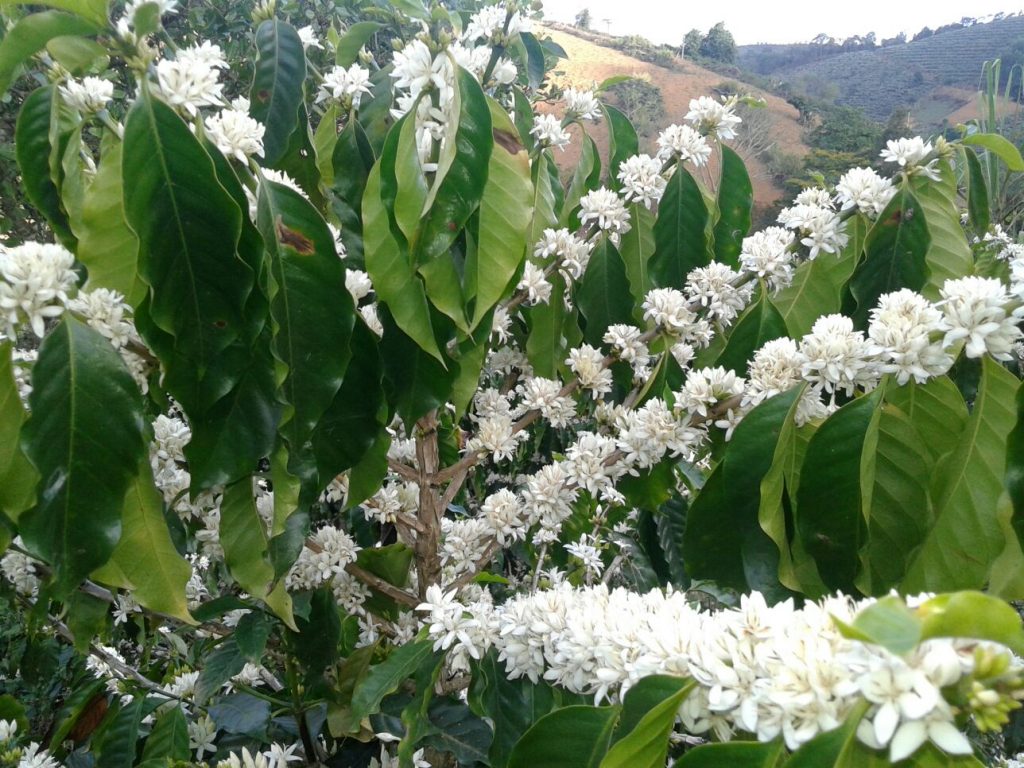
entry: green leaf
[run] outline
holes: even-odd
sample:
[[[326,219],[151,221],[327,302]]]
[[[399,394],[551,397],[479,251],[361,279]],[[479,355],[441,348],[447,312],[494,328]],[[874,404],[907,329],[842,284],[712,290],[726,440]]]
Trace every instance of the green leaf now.
[[[226,697],[209,707],[209,714],[217,728],[228,733],[244,735],[254,739],[265,740],[271,714],[270,702],[247,693],[238,693]]]
[[[271,273],[274,283],[271,301],[271,314],[276,324],[273,348],[276,358],[286,366],[287,372],[282,387],[285,402],[291,407],[280,429],[290,447],[289,455],[293,462],[311,448],[309,442],[319,421],[341,387],[351,354],[350,341],[354,324],[355,310],[351,297],[345,287],[345,268],[335,252],[333,238],[324,220],[306,199],[293,190],[273,182],[264,181],[260,186],[259,222],[265,242],[277,244],[271,251]]]
[[[71,12],[101,27],[106,26],[108,22],[107,0],[42,0],[34,4]],[[8,5],[23,5],[22,0],[0,0],[0,7]]]
[[[235,628],[234,637],[239,650],[246,659],[254,663],[259,664],[263,655],[267,641],[273,630],[273,621],[265,614],[258,611],[250,611],[242,616]]]
[[[642,679],[627,692],[611,748],[600,764],[601,768],[662,768],[665,764],[669,744],[668,738],[673,728],[681,703],[692,690],[695,684],[692,680],[661,675],[652,675]]]
[[[921,619],[912,611],[900,597],[890,595],[880,599],[859,612],[850,625],[832,617],[840,632],[846,637],[881,646],[897,655],[905,655],[915,648],[921,642],[923,626]]]
[[[430,13],[420,0],[392,0],[390,4],[398,11],[406,16],[423,21],[429,21],[431,18]]]
[[[576,303],[585,320],[584,339],[595,347],[600,348],[609,325],[631,323],[634,304],[629,290],[624,264],[615,246],[605,237],[595,247],[576,294]]]
[[[557,271],[551,275],[552,292],[547,303],[535,305],[525,310],[529,332],[526,344],[526,355],[536,375],[548,378],[557,378],[564,364],[567,348],[563,332],[567,319],[564,298],[566,288],[564,279]],[[575,319],[570,317],[569,321],[575,323]]]
[[[381,171],[382,161],[378,161],[370,173],[362,201],[363,226],[366,267],[380,302],[386,305],[398,328],[422,350],[443,365],[444,358],[434,337],[425,288],[409,260],[409,255],[392,234],[389,214],[381,196]]]
[[[115,587],[130,590],[134,598],[144,607],[189,623],[194,623],[188,611],[185,589],[192,572],[191,566],[176,550],[164,518],[163,499],[155,485],[148,457],[144,457],[139,463],[138,474],[130,486],[124,499],[121,536],[108,563],[92,574],[92,578]]]
[[[53,566],[56,596],[66,596],[93,570],[110,559],[121,532],[122,508],[126,491],[144,455],[142,399],[133,379],[106,338],[69,315],[43,341],[32,374],[33,390],[29,401],[32,414],[22,430],[22,448],[41,477],[38,504],[22,516],[18,525],[27,549]]]
[[[197,703],[203,704],[225,684],[233,677],[241,672],[245,664],[245,658],[241,652],[233,635],[223,641],[204,657],[201,671],[195,685],[195,698]]]
[[[156,724],[145,743],[142,760],[161,759],[168,759],[174,761],[188,761],[190,756],[188,728],[181,706],[175,706],[162,713],[157,719]]]
[[[239,585],[254,598],[262,600],[292,629],[296,629],[292,614],[291,599],[281,582],[274,584],[274,570],[268,556],[268,538],[262,521],[257,511],[253,495],[251,478],[244,478],[225,488],[221,506],[220,537],[228,570]]]
[[[851,401],[830,416],[816,431],[807,448],[798,493],[796,529],[803,546],[816,562],[822,579],[829,588],[851,593],[860,567],[859,551],[866,541],[867,529],[863,513],[865,490],[861,476],[872,474],[862,469],[863,464],[872,462],[878,438],[878,423],[881,413],[880,404],[883,390],[879,388],[870,394]]]
[[[167,387],[195,422],[206,409],[230,391],[246,367],[247,359],[223,351],[247,331],[244,309],[255,279],[252,269],[237,256],[242,216],[239,207],[219,182],[210,156],[182,120],[170,107],[145,95],[130,110],[124,133],[123,179],[126,220],[140,238],[139,269],[141,277],[153,289],[147,315],[158,330],[173,337],[173,352],[167,352],[168,342],[139,328],[166,365]]]
[[[578,224],[579,200],[589,192],[598,188],[601,181],[601,165],[599,153],[595,143],[588,133],[584,132],[580,158],[566,192],[559,219],[559,223],[564,227],[575,229]]]
[[[919,291],[924,287],[928,276],[926,256],[931,240],[924,209],[909,189],[902,189],[891,200],[868,233],[865,243],[866,257],[854,272],[848,286],[852,299],[846,308],[856,327],[866,329],[870,310],[876,306],[879,297],[883,294],[904,288]]]
[[[109,60],[106,48],[91,39],[77,36],[59,36],[51,39],[46,46],[47,52],[64,68],[77,75],[90,71],[94,66],[98,69],[105,68]]]
[[[438,169],[426,205],[427,210],[420,228],[414,248],[416,263],[422,266],[447,254],[450,246],[480,203],[487,179],[487,173],[494,144],[491,112],[482,89],[472,74],[459,66],[457,73],[456,99],[452,107],[457,107],[458,121],[452,121],[448,128],[449,133],[438,162]]]
[[[13,372],[11,342],[0,342],[0,511],[15,523],[23,511],[32,505],[34,490],[38,477],[19,444],[19,435],[27,415],[20,399]]]
[[[655,250],[648,264],[653,283],[658,286],[682,289],[688,273],[695,268],[705,266],[711,261],[706,231],[710,214],[700,186],[687,169],[679,166],[668,183],[662,197],[654,227]]]
[[[375,161],[373,150],[360,123],[356,120],[350,120],[337,138],[331,158],[333,170],[331,187],[335,195],[332,207],[341,225],[341,239],[346,248],[348,258],[358,263],[363,262],[363,247],[361,205],[368,178]]]
[[[630,157],[639,153],[639,139],[635,129],[627,116],[618,109],[610,105],[601,103],[602,108],[609,130],[609,143],[608,178],[610,187],[617,192],[621,189],[621,184],[618,179],[618,175],[620,164]],[[631,223],[635,224],[635,220],[631,218]],[[640,207],[634,204],[631,208]]]
[[[547,154],[542,154],[538,162],[534,163],[531,172],[533,187],[531,207],[532,213],[532,218],[527,239],[528,244],[534,244],[540,239],[545,228],[555,227],[558,221],[555,192],[551,175],[547,169],[548,164],[553,162]]]
[[[932,301],[940,299],[940,290],[945,280],[960,278],[973,272],[974,258],[961,223],[956,175],[949,162],[943,161],[940,165],[941,180],[937,182],[922,177],[911,185],[925,215],[930,239],[925,257],[928,279],[920,292]]]
[[[25,98],[19,113],[15,129],[15,151],[25,193],[30,202],[40,211],[61,242],[70,249],[74,250],[75,238],[71,232],[67,216],[61,204],[59,189],[52,178],[49,159],[54,150],[50,135],[52,112],[58,96],[56,86],[47,86],[35,90]]]
[[[639,314],[641,304],[653,285],[649,269],[649,262],[655,248],[654,229],[654,214],[641,204],[634,203],[627,207],[630,215],[631,229],[622,235],[619,249],[628,279],[630,292],[635,306],[634,315]]]
[[[510,285],[520,268],[526,255],[527,234],[533,215],[531,201],[533,194],[529,160],[526,152],[515,137],[515,127],[503,108],[492,99],[487,98],[494,135],[503,139],[496,142],[489,159],[487,179],[480,202],[477,244],[473,269],[475,284],[466,284],[467,299],[475,299],[470,329],[475,328],[495,304],[515,286]],[[467,263],[467,275],[472,266]]]
[[[447,401],[451,387],[459,372],[459,366],[449,359],[446,367],[425,352],[394,323],[389,312],[379,310],[379,317],[385,330],[380,346],[388,398],[408,429],[423,415]]]
[[[939,462],[933,476],[931,494],[935,508],[935,523],[909,564],[906,578],[900,588],[907,591],[945,591],[983,586],[990,564],[1002,550],[1004,539],[997,518],[997,502],[1003,490],[1003,479],[1006,467],[1006,440],[1015,422],[1014,400],[1020,381],[987,355],[982,360],[982,376],[972,413],[955,449]]]
[[[341,387],[322,416],[312,437],[320,484],[325,486],[340,472],[358,465],[370,450],[384,425],[378,413],[384,399],[382,384],[383,371],[376,338],[360,319],[354,326],[351,343],[352,359]]]
[[[910,557],[924,539],[933,522],[933,511],[929,494],[928,481],[935,467],[921,447],[922,439],[910,420],[899,409],[883,405],[878,421],[874,457],[862,457],[862,513],[867,522],[867,539],[861,550],[862,569],[856,583],[860,591],[870,595],[883,595],[899,584],[903,577]]]
[[[269,19],[261,23],[256,33],[256,47],[258,53],[250,95],[250,115],[265,126],[263,159],[266,165],[274,167],[284,155],[291,135],[299,127],[297,116],[303,97],[303,85],[306,75],[306,60],[302,42],[294,28],[280,19]]]
[[[991,152],[1003,160],[1009,170],[1016,172],[1024,171],[1024,160],[1016,146],[999,134],[989,133],[977,133],[962,138],[962,144],[981,147]]]
[[[449,752],[463,765],[471,765],[478,763],[493,765],[488,759],[488,752],[492,739],[491,729],[483,719],[474,715],[466,705],[449,699],[436,699],[431,702],[428,713],[429,723],[435,731],[423,739],[421,743],[443,752]]]
[[[851,235],[850,244],[837,256],[822,254],[816,259],[804,262],[795,269],[792,283],[778,292],[773,298],[773,302],[785,321],[790,335],[796,339],[810,332],[815,321],[823,315],[838,313],[841,309],[844,287],[855,269],[863,243],[865,228],[863,220],[858,216],[848,221],[847,228]]]
[[[5,34],[0,43],[0,96],[5,93],[13,80],[18,67],[27,59],[44,48],[50,40],[59,36],[96,34],[98,30],[94,24],[78,16],[56,11],[44,11],[26,16],[18,20]]]
[[[361,21],[349,26],[338,42],[335,48],[335,64],[347,68],[356,62],[360,50],[384,25],[380,23],[371,21]]]
[[[533,89],[538,89],[544,80],[546,72],[544,51],[537,39],[531,32],[520,31],[519,36],[527,52],[527,71],[529,86]]]
[[[909,418],[921,439],[919,448],[930,457],[932,464],[956,446],[969,417],[965,401],[955,383],[946,375],[930,379],[923,385],[912,381],[902,386],[888,386],[885,395],[886,401],[898,408]]]
[[[688,751],[674,764],[680,768],[718,768],[725,765],[731,768],[773,768],[778,765],[784,754],[784,745],[779,741],[763,743],[737,741],[729,743],[704,744]],[[818,768],[824,765],[819,763]]]
[[[280,157],[272,166],[267,162],[267,166],[285,173],[296,181],[301,190],[306,194],[317,211],[326,209],[326,202],[321,187],[321,179],[309,116],[305,105],[300,103],[298,110],[295,129],[288,138],[287,143]]]
[[[132,768],[136,762],[136,749],[139,736],[139,729],[143,715],[144,697],[137,697],[121,708],[105,728],[101,743],[93,746],[93,750],[97,755],[96,768]]]
[[[781,436],[797,405],[802,389],[796,388],[765,401],[747,414],[737,427],[722,459],[690,506],[686,519],[683,558],[689,574],[694,578],[715,580],[720,584],[743,590],[756,589],[781,597],[778,579],[778,553],[759,523],[760,491],[762,480],[772,467]]]
[[[433,641],[429,639],[419,639],[394,649],[385,661],[371,668],[370,672],[356,684],[352,698],[352,722],[357,722],[378,711],[383,698],[396,690],[402,682],[411,676],[427,658],[433,654]]]
[[[990,215],[989,196],[984,172],[977,155],[973,150],[965,148],[962,153],[966,162],[968,173],[968,208],[971,225],[977,233],[987,233],[990,226]]]
[[[531,726],[555,707],[555,700],[551,687],[543,681],[534,683],[525,677],[509,681],[503,664],[498,661],[498,652],[493,648],[478,662],[473,663],[473,672],[468,697],[469,706],[477,715],[487,718],[492,724],[493,736],[488,755],[492,768],[505,768],[513,748],[520,738]]]
[[[608,749],[611,734],[621,710],[620,706],[608,706],[602,707],[575,705],[556,710],[538,720],[520,739],[512,750],[508,764],[509,768],[598,768]]]
[[[768,298],[766,292],[762,292],[759,298],[747,308],[734,324],[725,347],[717,359],[715,364],[734,371],[739,375],[746,376],[748,364],[756,351],[769,341],[787,335],[785,320]]]
[[[916,612],[922,621],[922,640],[938,637],[966,638],[991,641],[1005,645],[1019,655],[1024,647],[1024,632],[1021,625],[1021,618],[1015,609],[1003,600],[977,591],[963,591],[955,593],[939,595],[918,606]]]
[[[73,644],[76,650],[81,653],[87,653],[90,642],[105,630],[107,623],[107,617],[110,606],[108,602],[76,590],[70,597],[67,604],[68,615],[67,622],[74,639]]]
[[[388,583],[401,588],[407,586],[413,558],[413,550],[400,542],[387,546],[361,549],[356,560],[357,565]],[[397,606],[394,601],[371,587],[371,596],[364,605],[368,611],[391,620],[396,620],[398,616]]]
[[[334,694],[328,705],[328,714],[327,719],[329,732],[336,737],[359,732],[361,727],[361,719],[352,719],[351,701],[354,688],[367,676],[374,655],[377,649],[375,644],[356,649],[341,665],[337,675],[337,681],[334,687]]]
[[[77,257],[88,269],[88,289],[106,288],[120,292],[131,306],[136,307],[145,295],[146,286],[139,277],[137,268],[139,244],[138,238],[128,225],[125,216],[122,176],[122,143],[118,141],[106,145],[94,179],[84,200],[81,217],[75,232],[78,239]]]
[[[714,230],[715,260],[737,268],[743,239],[750,230],[754,198],[752,184],[743,161],[737,153],[723,144],[721,148],[722,155],[718,202],[719,217]]]

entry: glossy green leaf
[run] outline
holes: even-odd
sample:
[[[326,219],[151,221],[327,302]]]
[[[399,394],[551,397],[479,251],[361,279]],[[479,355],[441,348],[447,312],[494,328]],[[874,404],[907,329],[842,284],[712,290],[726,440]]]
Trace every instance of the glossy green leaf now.
[[[649,262],[655,248],[654,227],[655,218],[653,213],[641,204],[634,203],[628,206],[630,217],[631,229],[621,236],[619,249],[625,268],[630,290],[635,307],[634,316],[638,316],[644,299],[653,286],[652,279],[649,270]]]
[[[542,154],[540,160],[533,164],[531,171],[533,190],[531,204],[532,217],[527,240],[528,244],[534,244],[541,238],[544,229],[556,227],[558,219],[555,192],[553,185],[551,174],[547,172],[547,165],[552,162],[549,156]]]
[[[595,348],[601,348],[603,338],[609,326],[615,324],[630,324],[633,319],[633,300],[630,293],[624,265],[617,249],[607,239],[603,239],[596,246],[576,292],[576,303],[585,320],[584,339]]]
[[[687,275],[693,268],[705,266],[710,262],[709,244],[706,231],[710,214],[700,186],[686,168],[679,166],[667,185],[659,205],[658,214],[654,226],[655,250],[649,262],[649,268],[653,283],[658,286],[682,289]]]
[[[143,713],[145,698],[140,696],[125,704],[116,713],[105,728],[101,742],[93,746],[93,751],[97,754],[95,768],[132,768],[136,762],[136,750]]]
[[[269,19],[261,23],[256,33],[256,46],[258,53],[250,95],[251,115],[265,126],[263,160],[269,166],[275,166],[284,155],[291,135],[299,127],[297,116],[303,97],[303,85],[306,75],[306,60],[302,42],[294,28],[280,19]]]
[[[487,178],[480,203],[476,253],[473,265],[467,264],[467,276],[471,269],[475,276],[474,284],[466,284],[467,299],[474,299],[470,329],[475,328],[500,299],[515,287],[510,284],[520,269],[526,256],[527,234],[533,213],[530,207],[533,194],[529,161],[526,151],[515,138],[515,127],[503,108],[491,99],[487,99],[494,134],[503,140],[496,141],[489,160]]]
[[[146,740],[142,756],[142,760],[159,759],[169,759],[175,761],[187,761],[190,756],[188,727],[181,706],[174,706],[158,716],[154,728]]]
[[[925,259],[931,239],[923,207],[908,189],[903,189],[893,197],[868,233],[865,243],[866,257],[856,269],[847,287],[853,299],[844,307],[857,328],[866,328],[870,310],[876,306],[879,297],[883,294],[905,288],[920,292],[929,277]],[[818,258],[828,258],[823,254]]]
[[[601,164],[600,157],[596,144],[589,134],[584,132],[580,158],[569,184],[561,210],[559,221],[560,226],[576,229],[578,224],[579,200],[589,192],[598,188],[601,180]]]
[[[439,258],[450,258],[447,251],[471,215],[480,204],[487,178],[489,163],[494,144],[491,114],[485,94],[474,76],[460,67],[457,72],[457,88],[453,108],[457,108],[458,119],[449,126],[447,140],[441,150],[436,176],[426,204],[427,210],[418,233],[414,249],[416,263],[422,267]]]
[[[530,88],[537,89],[543,83],[546,71],[544,50],[534,35],[530,32],[520,31],[519,37],[527,53],[527,74]]]
[[[121,536],[109,561],[100,569],[92,574],[92,578],[115,587],[130,590],[134,599],[146,608],[178,619],[187,623],[193,622],[188,610],[185,589],[192,572],[191,565],[177,552],[164,518],[162,495],[155,486],[149,460],[146,456],[139,464],[138,474],[129,487],[124,500]]]
[[[363,226],[366,267],[379,300],[387,306],[398,328],[421,349],[440,363],[444,359],[434,337],[425,288],[416,274],[407,253],[392,234],[388,211],[381,198],[381,164],[379,161],[370,173],[362,201]]]
[[[491,729],[483,719],[474,715],[466,705],[449,699],[434,699],[430,705],[428,713],[429,722],[435,731],[422,740],[421,744],[445,752],[450,752],[462,765],[472,765],[476,763],[489,764],[488,752],[492,739]]]
[[[241,672],[245,664],[245,658],[241,652],[234,637],[229,636],[204,657],[202,667],[195,685],[195,698],[198,703],[203,704],[233,677]]]
[[[59,64],[72,73],[77,75],[90,71],[94,66],[98,69],[104,68],[108,62],[107,49],[92,39],[71,35],[62,35],[51,39],[46,46],[46,50]]]
[[[264,601],[290,628],[295,629],[291,598],[281,582],[274,584],[274,570],[268,555],[268,538],[262,521],[257,511],[250,478],[244,478],[225,488],[221,507],[220,538],[229,572],[238,584],[253,597]]]
[[[380,704],[384,697],[393,692],[418,669],[421,663],[433,654],[433,641],[429,639],[418,639],[394,649],[385,661],[372,667],[367,675],[358,682],[354,688],[351,705],[352,713],[352,722],[357,722],[379,710]]]
[[[930,238],[925,260],[928,275],[927,280],[920,292],[932,301],[940,299],[939,291],[946,280],[960,278],[972,272],[974,257],[960,221],[960,208],[956,174],[948,162],[944,161],[939,165],[941,181],[927,181],[922,177],[911,185],[927,221]]]
[[[52,177],[49,160],[54,148],[50,138],[51,116],[57,97],[56,85],[35,89],[22,103],[15,129],[15,152],[25,194],[28,199],[41,213],[62,243],[73,250],[75,239],[71,232],[67,216],[61,204],[59,190]]]
[[[420,0],[392,0],[391,5],[398,11],[406,16],[424,21],[429,21],[431,17],[430,13]]]
[[[361,21],[349,26],[341,37],[335,48],[335,64],[347,68],[356,62],[360,50],[384,25],[378,22],[368,21]]]
[[[737,268],[743,239],[750,231],[754,198],[752,184],[743,161],[735,151],[723,144],[721,147],[722,157],[718,198],[717,202],[719,215],[714,231],[715,260]]]
[[[979,159],[974,150],[964,148],[963,155],[968,169],[968,210],[971,224],[975,232],[982,233],[988,232],[990,225],[990,218],[989,195],[984,173]]]
[[[20,399],[13,372],[11,342],[0,342],[0,512],[16,523],[21,513],[31,505],[38,476],[19,445],[19,435],[27,415]]]
[[[882,390],[877,388],[873,393],[853,400],[834,413],[820,426],[811,439],[802,470],[798,495],[797,534],[806,550],[815,559],[822,579],[829,588],[852,593],[860,565],[858,553],[866,541],[867,529],[863,513],[865,489],[862,484],[862,464],[873,461],[877,436]]]
[[[620,706],[607,706],[601,707],[576,705],[558,709],[537,721],[520,739],[512,750],[508,764],[509,768],[598,768],[608,749],[611,734],[620,712]]]
[[[305,104],[300,103],[296,120],[296,128],[289,136],[285,147],[279,159],[272,165],[267,162],[267,166],[284,173],[293,179],[318,211],[326,209],[326,203],[321,186],[322,181],[318,165],[313,133],[310,124],[309,115]]]
[[[31,56],[44,48],[51,39],[61,36],[74,35],[91,35],[98,31],[95,25],[79,16],[57,11],[44,11],[26,16],[18,20],[5,34],[0,43],[0,95],[5,93],[13,80],[20,65]]]
[[[122,142],[110,142],[105,148],[95,176],[83,203],[81,219],[75,231],[78,241],[76,256],[88,269],[87,288],[106,288],[120,292],[133,307],[138,305],[146,291],[146,286],[139,277],[137,267],[139,240],[127,223],[125,216],[122,176]]]
[[[933,512],[928,486],[934,465],[921,447],[922,437],[902,411],[883,405],[877,424],[873,457],[862,457],[862,512],[867,522],[867,538],[861,550],[862,569],[857,579],[857,587],[863,594],[884,595],[899,584],[905,573],[909,559],[924,539],[933,522]]]
[[[32,374],[33,390],[29,401],[32,415],[22,428],[22,447],[41,477],[38,504],[20,518],[20,532],[27,549],[52,565],[57,596],[68,595],[89,573],[110,559],[121,532],[122,507],[126,492],[144,454],[142,400],[139,391],[116,351],[103,336],[69,315],[45,338]]]
[[[922,640],[923,623],[899,596],[889,595],[861,610],[849,625],[835,619],[839,631],[846,637],[882,646],[895,655],[905,655],[915,648]]]
[[[751,304],[735,322],[725,347],[715,364],[734,371],[741,376],[746,376],[748,364],[756,351],[769,341],[787,335],[785,320],[769,299],[763,291],[757,301]]]
[[[609,185],[614,191],[619,191],[621,184],[618,179],[620,164],[630,157],[639,154],[639,139],[635,129],[627,116],[614,106],[602,103],[602,108],[609,130],[609,150],[608,173]]]
[[[680,705],[696,684],[690,680],[662,675],[644,677],[627,692],[611,748],[600,764],[601,768],[662,768],[665,764],[669,743],[668,737],[674,726]]]
[[[274,283],[270,310],[276,324],[273,347],[275,357],[286,366],[287,372],[281,388],[290,410],[281,429],[290,447],[290,456],[293,460],[311,448],[309,442],[319,421],[341,387],[351,354],[349,346],[355,319],[355,309],[345,285],[345,268],[335,252],[333,238],[324,220],[306,199],[286,186],[264,181],[260,186],[259,222],[265,242],[277,244],[271,251],[271,273]]]
[[[35,4],[73,13],[86,19],[95,25],[104,26],[108,23],[108,0],[42,0]],[[21,0],[0,0],[0,7],[7,5],[22,5]]]
[[[373,657],[377,649],[375,645],[369,645],[358,649],[351,653],[340,665],[332,699],[328,704],[327,722],[330,733],[335,737],[353,733],[358,733],[361,727],[360,719],[352,719],[351,700],[355,688],[366,676],[370,670]]]
[[[447,360],[447,367],[425,352],[395,324],[388,312],[380,311],[380,319],[386,331],[380,345],[388,400],[402,419],[407,428],[411,428],[417,419],[446,402],[451,385],[457,377],[459,369],[455,361]]]
[[[333,210],[341,225],[341,238],[346,248],[348,257],[361,264],[363,259],[362,222],[360,207],[369,174],[375,162],[373,150],[359,121],[350,119],[338,136],[331,157],[332,170],[330,186],[334,193]]]
[[[254,273],[235,253],[241,230],[241,210],[218,181],[212,159],[181,118],[167,105],[145,96],[135,103],[126,121],[122,170],[126,219],[140,239],[139,273],[153,291],[147,315],[158,330],[173,337],[173,353],[167,353],[168,344],[140,327],[144,337],[160,355],[167,369],[167,387],[190,416],[197,416],[230,391],[244,369],[247,359],[222,353],[245,331],[244,306],[254,284]]]
[[[987,575],[988,565],[1000,552],[1004,543],[997,517],[997,502],[1003,490],[1003,479],[1006,468],[1006,439],[1015,422],[1014,400],[1020,381],[987,355],[982,361],[982,376],[973,410],[956,448],[937,463],[933,478],[931,492],[936,514],[934,525],[911,561],[901,589],[909,591],[942,591],[982,587]]]
[[[338,606],[330,587],[321,587],[314,592],[310,604],[310,612],[308,618],[296,618],[298,632],[289,635],[289,647],[305,668],[307,682],[319,679],[327,668],[338,660],[341,631],[341,619]]]
[[[690,506],[687,515],[683,558],[690,576],[701,579],[712,579],[723,585],[743,590],[756,589],[781,596],[778,579],[778,552],[759,524],[759,499],[762,480],[772,466],[780,438],[803,390],[798,388],[766,400],[747,414],[737,427],[722,459]]]
[[[930,379],[923,385],[912,381],[902,386],[888,386],[885,395],[886,401],[898,408],[908,417],[921,438],[919,448],[928,455],[932,464],[956,446],[969,417],[965,401],[956,385],[947,375]]]
[[[564,278],[556,272],[549,279],[552,284],[552,293],[547,303],[529,307],[525,312],[529,329],[526,346],[526,355],[536,375],[555,379],[563,368],[569,346],[566,336],[566,327],[569,323],[576,324],[575,319],[568,314],[564,305],[564,294],[566,289]]]
[[[992,133],[976,133],[963,138],[962,143],[972,146],[979,146],[991,152],[1000,158],[1006,165],[1009,170],[1016,172],[1024,171],[1024,160],[1016,146],[1001,135]]]
[[[73,636],[73,647],[80,653],[87,653],[91,642],[106,629],[110,603],[80,591],[74,591],[67,601],[67,624]]]
[[[930,599],[918,607],[916,612],[922,621],[922,639],[941,637],[965,638],[986,640],[1005,645],[1019,655],[1024,647],[1024,631],[1021,624],[1021,617],[1013,607],[1002,599],[975,591],[961,591],[955,593],[939,595]]]
[[[718,743],[701,745],[686,752],[675,764],[680,768],[718,768],[726,766],[730,768],[773,768],[779,764],[784,754],[784,746],[779,741],[764,743],[738,741],[729,743]]]
[[[220,699],[208,708],[209,715],[218,729],[230,734],[238,734],[262,741],[266,741],[266,734],[271,715],[270,702],[247,693],[237,693]]]

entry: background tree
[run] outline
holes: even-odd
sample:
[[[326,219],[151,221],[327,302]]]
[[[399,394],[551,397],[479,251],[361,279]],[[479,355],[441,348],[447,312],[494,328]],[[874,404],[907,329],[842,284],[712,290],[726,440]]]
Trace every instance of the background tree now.
[[[695,58],[699,53],[704,36],[698,29],[694,28],[687,33],[684,38],[682,48],[682,54],[691,58]]]
[[[736,44],[733,36],[725,27],[724,22],[719,22],[710,29],[707,35],[703,38],[699,50],[700,55],[713,60],[728,63],[734,63],[736,56]]]
[[[574,21],[574,26],[580,29],[589,30],[592,20],[590,9],[585,7],[576,14]]]

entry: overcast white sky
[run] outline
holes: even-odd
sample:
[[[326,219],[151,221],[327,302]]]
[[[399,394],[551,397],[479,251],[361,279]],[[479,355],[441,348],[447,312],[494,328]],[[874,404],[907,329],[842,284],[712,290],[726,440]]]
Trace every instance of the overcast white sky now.
[[[722,20],[740,45],[761,42],[806,42],[822,32],[838,38],[875,32],[879,41],[903,31],[912,35],[925,26],[935,27],[959,20],[964,16],[983,17],[998,12],[1015,12],[1021,10],[1020,0],[969,0],[930,0],[926,2],[902,0],[828,0],[788,2],[768,0],[736,0],[695,2],[684,0],[544,0],[544,15],[549,18],[569,23],[584,6],[590,10],[594,29],[619,34],[640,34],[652,41],[677,44],[689,29],[697,28],[703,31]]]

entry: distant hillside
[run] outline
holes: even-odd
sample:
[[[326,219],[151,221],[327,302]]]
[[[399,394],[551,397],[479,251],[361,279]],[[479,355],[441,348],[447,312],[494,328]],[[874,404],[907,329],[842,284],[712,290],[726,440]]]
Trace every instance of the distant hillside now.
[[[783,66],[771,72],[772,76],[791,83],[798,89],[809,84],[819,88],[834,84],[836,103],[860,108],[873,119],[885,120],[897,106],[910,106],[919,101],[928,99],[936,89],[946,86],[974,90],[978,87],[982,65],[986,61],[1003,55],[1024,39],[1024,17],[1015,16],[995,21],[972,25],[914,42],[836,55],[792,67]],[[806,55],[805,45],[794,46],[794,54]],[[785,57],[781,50],[774,54],[782,62]]]
[[[715,87],[725,84],[727,77],[678,58],[658,56],[659,63],[641,60],[604,46],[617,42],[612,38],[592,33],[580,33],[561,24],[546,24],[547,30],[555,41],[565,49],[568,59],[558,62],[553,78],[562,86],[590,87],[616,75],[637,75],[647,79],[660,90],[664,105],[664,116],[659,122],[659,127],[683,121],[690,99],[703,95],[715,95]],[[756,115],[759,130],[768,135],[772,144],[780,152],[800,158],[809,150],[802,140],[803,128],[798,122],[799,114],[795,108],[779,97],[761,93],[768,105]],[[753,181],[756,205],[763,208],[770,206],[783,195],[782,189],[775,184],[763,160],[739,146],[738,151],[745,156]],[[556,161],[569,174],[578,161],[578,141],[564,152],[556,152]],[[607,153],[607,131],[602,123],[589,129],[603,154]],[[757,87],[738,82],[733,77],[727,79],[730,90],[758,93]],[[652,151],[653,135],[642,140],[642,151]]]

